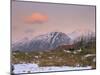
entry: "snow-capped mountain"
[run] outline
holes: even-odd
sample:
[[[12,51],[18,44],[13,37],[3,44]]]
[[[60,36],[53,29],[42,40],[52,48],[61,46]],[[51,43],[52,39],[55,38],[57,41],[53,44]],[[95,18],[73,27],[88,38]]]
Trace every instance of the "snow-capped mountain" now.
[[[65,45],[70,44],[71,39],[69,39],[71,38],[64,33],[60,32],[52,32],[50,33],[49,33],[42,35],[37,36],[32,39],[27,41],[23,41],[23,40],[15,43],[13,44],[12,45],[12,50],[26,51],[40,50],[47,50],[54,49],[59,46],[61,45]],[[25,40],[27,39],[23,39]]]
[[[95,36],[95,32],[92,31],[88,29],[78,29],[68,34],[69,37],[73,40],[74,40],[80,37],[84,37]]]

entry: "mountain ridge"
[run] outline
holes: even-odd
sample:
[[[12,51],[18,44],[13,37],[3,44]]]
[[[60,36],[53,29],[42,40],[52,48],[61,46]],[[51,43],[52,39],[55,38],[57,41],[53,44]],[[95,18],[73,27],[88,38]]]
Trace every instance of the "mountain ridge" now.
[[[23,42],[24,41],[20,42],[22,41],[15,43],[17,44],[13,44],[12,46],[12,50],[26,51],[42,50],[50,50],[55,48],[61,45],[67,44],[65,45],[70,44],[70,40],[71,40],[69,36],[64,33],[60,32],[52,32],[50,33],[49,33],[37,36],[30,40],[26,42],[27,41]]]

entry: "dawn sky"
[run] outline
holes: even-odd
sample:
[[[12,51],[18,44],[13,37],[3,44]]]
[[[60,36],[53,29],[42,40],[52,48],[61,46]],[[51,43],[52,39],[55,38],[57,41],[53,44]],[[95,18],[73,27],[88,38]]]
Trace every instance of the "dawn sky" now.
[[[12,41],[16,41],[20,40],[24,38],[32,38],[38,35],[44,34],[50,32],[57,31],[62,32],[67,34],[79,29],[84,31],[87,30],[95,31],[95,6],[83,6],[75,5],[59,4],[42,3],[30,2],[23,2],[13,1],[12,4]]]

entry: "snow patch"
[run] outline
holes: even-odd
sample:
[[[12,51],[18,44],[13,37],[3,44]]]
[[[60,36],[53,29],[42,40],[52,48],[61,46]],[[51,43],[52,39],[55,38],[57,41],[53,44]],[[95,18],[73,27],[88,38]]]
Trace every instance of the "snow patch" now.
[[[16,74],[23,73],[28,73],[41,72],[45,72],[58,71],[63,71],[67,70],[65,71],[72,70],[81,70],[88,69],[92,69],[92,67],[91,66],[83,67],[74,67],[64,66],[56,67],[58,66],[54,66],[48,67],[50,66],[44,67],[40,67],[36,64],[33,64],[29,63],[27,64],[14,64],[14,71],[12,71]]]
[[[84,56],[85,58],[93,56],[95,56],[95,54],[88,54]]]

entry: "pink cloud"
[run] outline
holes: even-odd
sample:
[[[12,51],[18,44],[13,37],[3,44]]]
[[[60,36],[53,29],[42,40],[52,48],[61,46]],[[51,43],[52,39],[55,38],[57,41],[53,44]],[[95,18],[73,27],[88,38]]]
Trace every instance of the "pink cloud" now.
[[[47,22],[48,18],[48,16],[44,14],[36,12],[33,12],[29,17],[28,15],[25,19],[25,22],[30,23],[42,23]]]

